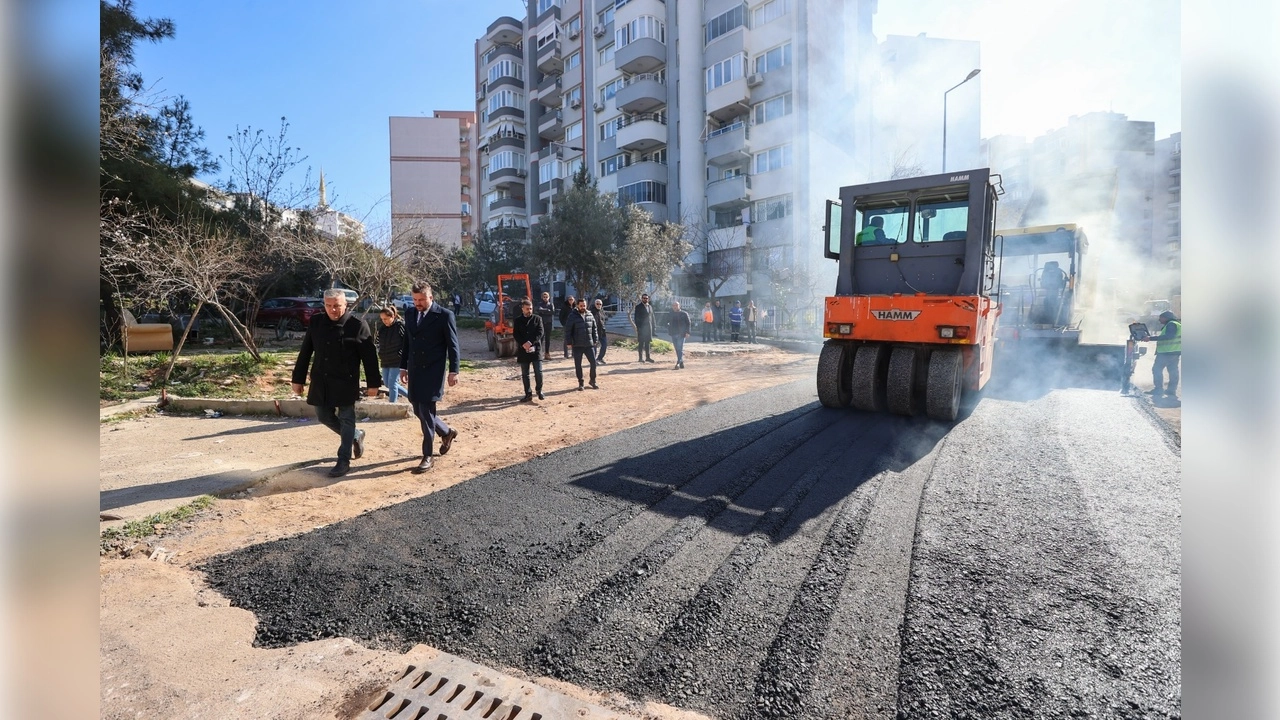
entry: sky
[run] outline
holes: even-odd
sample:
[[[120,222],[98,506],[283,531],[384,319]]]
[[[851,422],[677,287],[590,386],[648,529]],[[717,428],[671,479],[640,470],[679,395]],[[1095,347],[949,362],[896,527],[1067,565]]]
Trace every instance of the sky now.
[[[138,47],[137,64],[159,102],[180,94],[190,102],[194,119],[206,132],[205,144],[215,156],[225,156],[236,127],[278,131],[281,117],[288,118],[290,144],[300,148],[313,179],[323,167],[331,204],[375,226],[389,223],[389,116],[430,116],[434,110],[474,110],[474,42],[501,14],[521,18],[525,5],[517,0],[372,0],[365,2],[329,0],[253,2],[242,0],[208,2],[135,0],[139,17],[168,17],[176,23],[174,39]],[[1155,122],[1157,139],[1181,130],[1179,4],[1172,0],[879,0],[872,31],[879,37],[916,34],[981,42],[981,135],[1016,134],[1031,138],[1066,124],[1070,116],[1108,110]],[[971,68],[957,69],[957,83]],[[217,184],[221,176],[201,178]]]

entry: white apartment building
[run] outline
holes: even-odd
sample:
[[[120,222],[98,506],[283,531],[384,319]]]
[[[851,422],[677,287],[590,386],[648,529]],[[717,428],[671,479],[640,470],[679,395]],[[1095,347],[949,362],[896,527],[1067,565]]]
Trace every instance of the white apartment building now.
[[[457,248],[470,243],[479,224],[473,211],[472,190],[476,182],[472,159],[476,130],[473,113],[469,111],[436,111],[433,117],[389,117],[392,254],[401,257],[418,237],[440,242],[447,248]]]
[[[695,246],[685,271],[676,275],[673,291],[680,298],[751,296],[767,289],[770,276],[819,262],[824,201],[837,195],[838,187],[869,179],[874,175],[872,103],[863,101],[878,73],[878,45],[870,30],[874,0],[529,0],[526,18],[498,17],[476,43],[480,216],[483,227],[530,226],[547,213],[578,167],[587,166],[604,192],[616,192],[620,201],[638,204],[659,220],[689,225]],[[953,114],[977,117],[976,90],[970,99],[951,98]],[[938,94],[936,127],[941,130],[942,96]],[[977,130],[968,141],[976,155]]]

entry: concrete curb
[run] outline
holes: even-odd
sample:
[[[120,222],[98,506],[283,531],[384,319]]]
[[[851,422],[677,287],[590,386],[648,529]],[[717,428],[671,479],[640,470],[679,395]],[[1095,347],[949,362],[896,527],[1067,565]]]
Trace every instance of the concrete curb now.
[[[275,400],[224,399],[200,398],[185,398],[169,396],[166,409],[194,412],[209,410],[232,415],[267,415],[316,418],[315,408],[301,399]],[[402,419],[409,417],[410,405],[406,403],[370,402],[356,402],[357,416],[375,419]]]

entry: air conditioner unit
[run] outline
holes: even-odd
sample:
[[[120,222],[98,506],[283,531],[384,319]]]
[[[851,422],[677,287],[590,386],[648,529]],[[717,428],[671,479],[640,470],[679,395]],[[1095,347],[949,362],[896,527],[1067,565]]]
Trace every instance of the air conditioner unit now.
[[[568,39],[572,40],[578,38],[580,34],[580,29],[574,29],[569,31],[567,35]]]
[[[601,102],[596,102],[592,105],[595,112],[603,112],[605,109],[605,105]]]
[[[605,25],[596,25],[593,30],[593,35],[598,38],[603,36],[606,31]]]
[[[480,100],[484,99],[485,95],[485,89],[481,89],[477,91],[476,96],[476,100]]]
[[[750,74],[747,79],[747,83],[749,87],[754,87],[758,86],[763,83],[763,78],[762,74],[755,73],[757,74]]]
[[[581,107],[581,101],[576,99],[570,102],[570,108],[576,109]]]

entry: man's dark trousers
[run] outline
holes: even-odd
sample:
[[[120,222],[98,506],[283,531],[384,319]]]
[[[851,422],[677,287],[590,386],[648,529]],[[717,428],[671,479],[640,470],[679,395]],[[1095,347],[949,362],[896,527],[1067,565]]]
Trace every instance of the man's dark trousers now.
[[[652,335],[646,330],[639,330],[637,336],[637,344],[639,359],[640,362],[651,360],[651,352]]]
[[[590,365],[590,371],[589,380],[591,384],[596,384],[597,366],[597,362],[595,356],[594,349],[590,347],[583,347],[573,346],[573,356],[577,379],[580,387],[583,385],[583,374],[582,361],[584,354]]]
[[[530,395],[535,391],[540,395],[543,389],[542,360],[541,356],[534,356],[527,359],[521,359],[518,361],[521,368],[523,385],[526,396]],[[536,380],[536,389],[531,392],[530,375],[530,369],[532,365]]]
[[[604,361],[608,344],[607,333],[604,331],[603,326],[597,327],[600,346],[599,352],[596,358],[597,361]]]
[[[437,401],[420,401],[412,403],[415,414],[419,419],[423,435],[422,453],[424,457],[430,457],[433,453],[435,435],[444,436],[450,432],[450,428],[437,413]],[[354,405],[353,407],[353,421],[354,419]]]
[[[354,440],[356,427],[356,419],[355,404],[335,407],[315,406],[318,420],[340,436],[340,445],[337,455],[338,463],[349,463],[352,457],[352,448]]]

